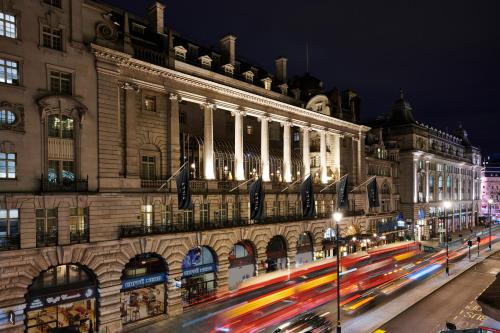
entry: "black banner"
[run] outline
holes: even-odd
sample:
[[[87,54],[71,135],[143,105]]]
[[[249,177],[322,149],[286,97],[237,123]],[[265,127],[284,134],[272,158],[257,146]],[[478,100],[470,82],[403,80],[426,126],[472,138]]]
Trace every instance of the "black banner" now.
[[[377,185],[376,178],[372,178],[374,179],[367,185],[367,189],[369,205],[370,208],[374,207],[378,207],[380,206],[379,202],[378,191]]]
[[[177,175],[176,180],[178,199],[178,209],[183,210],[188,210],[192,209],[192,204],[191,193],[189,185],[189,169],[185,165],[180,173]]]
[[[264,216],[264,202],[265,195],[262,177],[260,177],[251,184],[249,189],[250,211],[250,219],[255,220],[261,220]]]
[[[341,179],[336,185],[337,201],[337,208],[340,209],[344,208],[348,208],[348,191],[347,187],[348,181],[348,175],[347,175]]]
[[[301,198],[302,202],[303,218],[314,218],[316,213],[315,208],[315,202],[313,190],[313,185],[311,176],[309,175],[302,183],[300,187]]]

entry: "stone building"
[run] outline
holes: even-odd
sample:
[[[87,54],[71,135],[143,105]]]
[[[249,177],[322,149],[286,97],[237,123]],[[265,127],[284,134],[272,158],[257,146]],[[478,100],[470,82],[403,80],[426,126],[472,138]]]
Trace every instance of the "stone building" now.
[[[287,74],[287,58],[279,57],[274,74],[238,59],[235,35],[223,36],[217,49],[205,48],[165,28],[164,4],[153,2],[146,19],[91,0],[0,1],[0,247],[0,331],[5,332],[36,332],[46,328],[79,325],[81,331],[117,332],[149,316],[159,319],[181,313],[184,308],[236,287],[241,280],[268,271],[298,266],[331,253],[331,214],[336,207],[333,182],[348,173],[351,198],[341,229],[342,234],[370,232],[368,217],[397,210],[397,192],[391,174],[366,171],[365,137],[370,128],[359,124],[360,98],[354,91],[324,91],[321,81],[307,74],[290,78]],[[258,175],[263,177],[266,195],[264,220],[249,220],[248,181]],[[316,217],[305,220],[302,215],[298,184],[309,173],[315,181]],[[175,175],[182,166],[190,171],[193,210],[178,210]],[[384,203],[380,211],[369,211],[363,185],[372,174],[377,176]],[[392,163],[368,157],[369,161],[392,170]]]
[[[492,219],[498,221],[500,217],[499,205],[500,201],[500,157],[497,153],[487,156],[483,159],[483,166],[481,174],[481,214],[485,220],[489,219],[490,210],[489,203],[489,199],[493,200],[491,208]]]
[[[416,239],[428,239],[443,236],[445,226],[444,221],[447,215],[449,231],[457,231],[469,228],[477,223],[480,210],[481,157],[479,149],[472,145],[465,129],[460,126],[453,134],[445,132],[419,122],[414,119],[411,106],[404,98],[402,92],[400,97],[395,103],[388,117],[382,118],[371,124],[374,129],[378,128],[383,129],[383,137],[386,142],[391,142],[397,149],[388,155],[390,160],[398,160],[398,173],[400,201],[400,209],[404,219],[408,224],[412,224]],[[447,200],[452,202],[452,208],[445,214],[442,203]]]

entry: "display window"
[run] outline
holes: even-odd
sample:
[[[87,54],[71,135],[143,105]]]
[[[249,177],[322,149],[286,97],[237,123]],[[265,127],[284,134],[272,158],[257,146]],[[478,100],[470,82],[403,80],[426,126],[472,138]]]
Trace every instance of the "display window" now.
[[[182,280],[182,293],[183,305],[186,306],[206,300],[214,296],[216,289],[216,274],[217,268],[214,256],[211,250],[206,247],[197,247],[190,250],[183,260],[182,269],[183,267]]]
[[[165,313],[165,287],[163,283],[158,285],[127,291],[121,293],[121,313],[122,321],[124,324],[159,315]]]

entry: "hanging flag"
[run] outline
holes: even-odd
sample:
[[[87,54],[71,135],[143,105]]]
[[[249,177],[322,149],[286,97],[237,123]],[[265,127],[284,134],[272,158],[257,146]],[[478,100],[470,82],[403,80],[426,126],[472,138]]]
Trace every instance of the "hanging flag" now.
[[[369,205],[370,208],[374,207],[378,207],[380,206],[379,201],[377,184],[375,176],[372,181],[367,185],[367,189]]]
[[[336,185],[337,201],[337,208],[339,209],[348,207],[348,192],[347,188],[348,180],[348,175],[345,175],[343,178],[338,181]]]
[[[300,189],[302,204],[303,218],[314,218],[316,214],[315,207],[315,202],[313,190],[313,185],[311,176],[310,175],[301,183]]]
[[[260,177],[251,184],[249,189],[250,213],[250,219],[255,220],[261,220],[264,216],[264,202],[265,195],[262,177]]]
[[[188,210],[192,209],[192,204],[191,193],[189,183],[189,169],[184,166],[181,172],[176,176],[176,180],[178,199],[178,210]]]

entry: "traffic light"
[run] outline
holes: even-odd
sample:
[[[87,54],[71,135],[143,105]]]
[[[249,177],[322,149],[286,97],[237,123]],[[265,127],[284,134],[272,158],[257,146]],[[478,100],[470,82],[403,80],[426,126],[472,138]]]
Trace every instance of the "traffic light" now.
[[[477,236],[477,241],[479,244],[481,239],[480,236]]]
[[[470,248],[472,245],[472,240],[468,240],[468,242],[467,243]]]

